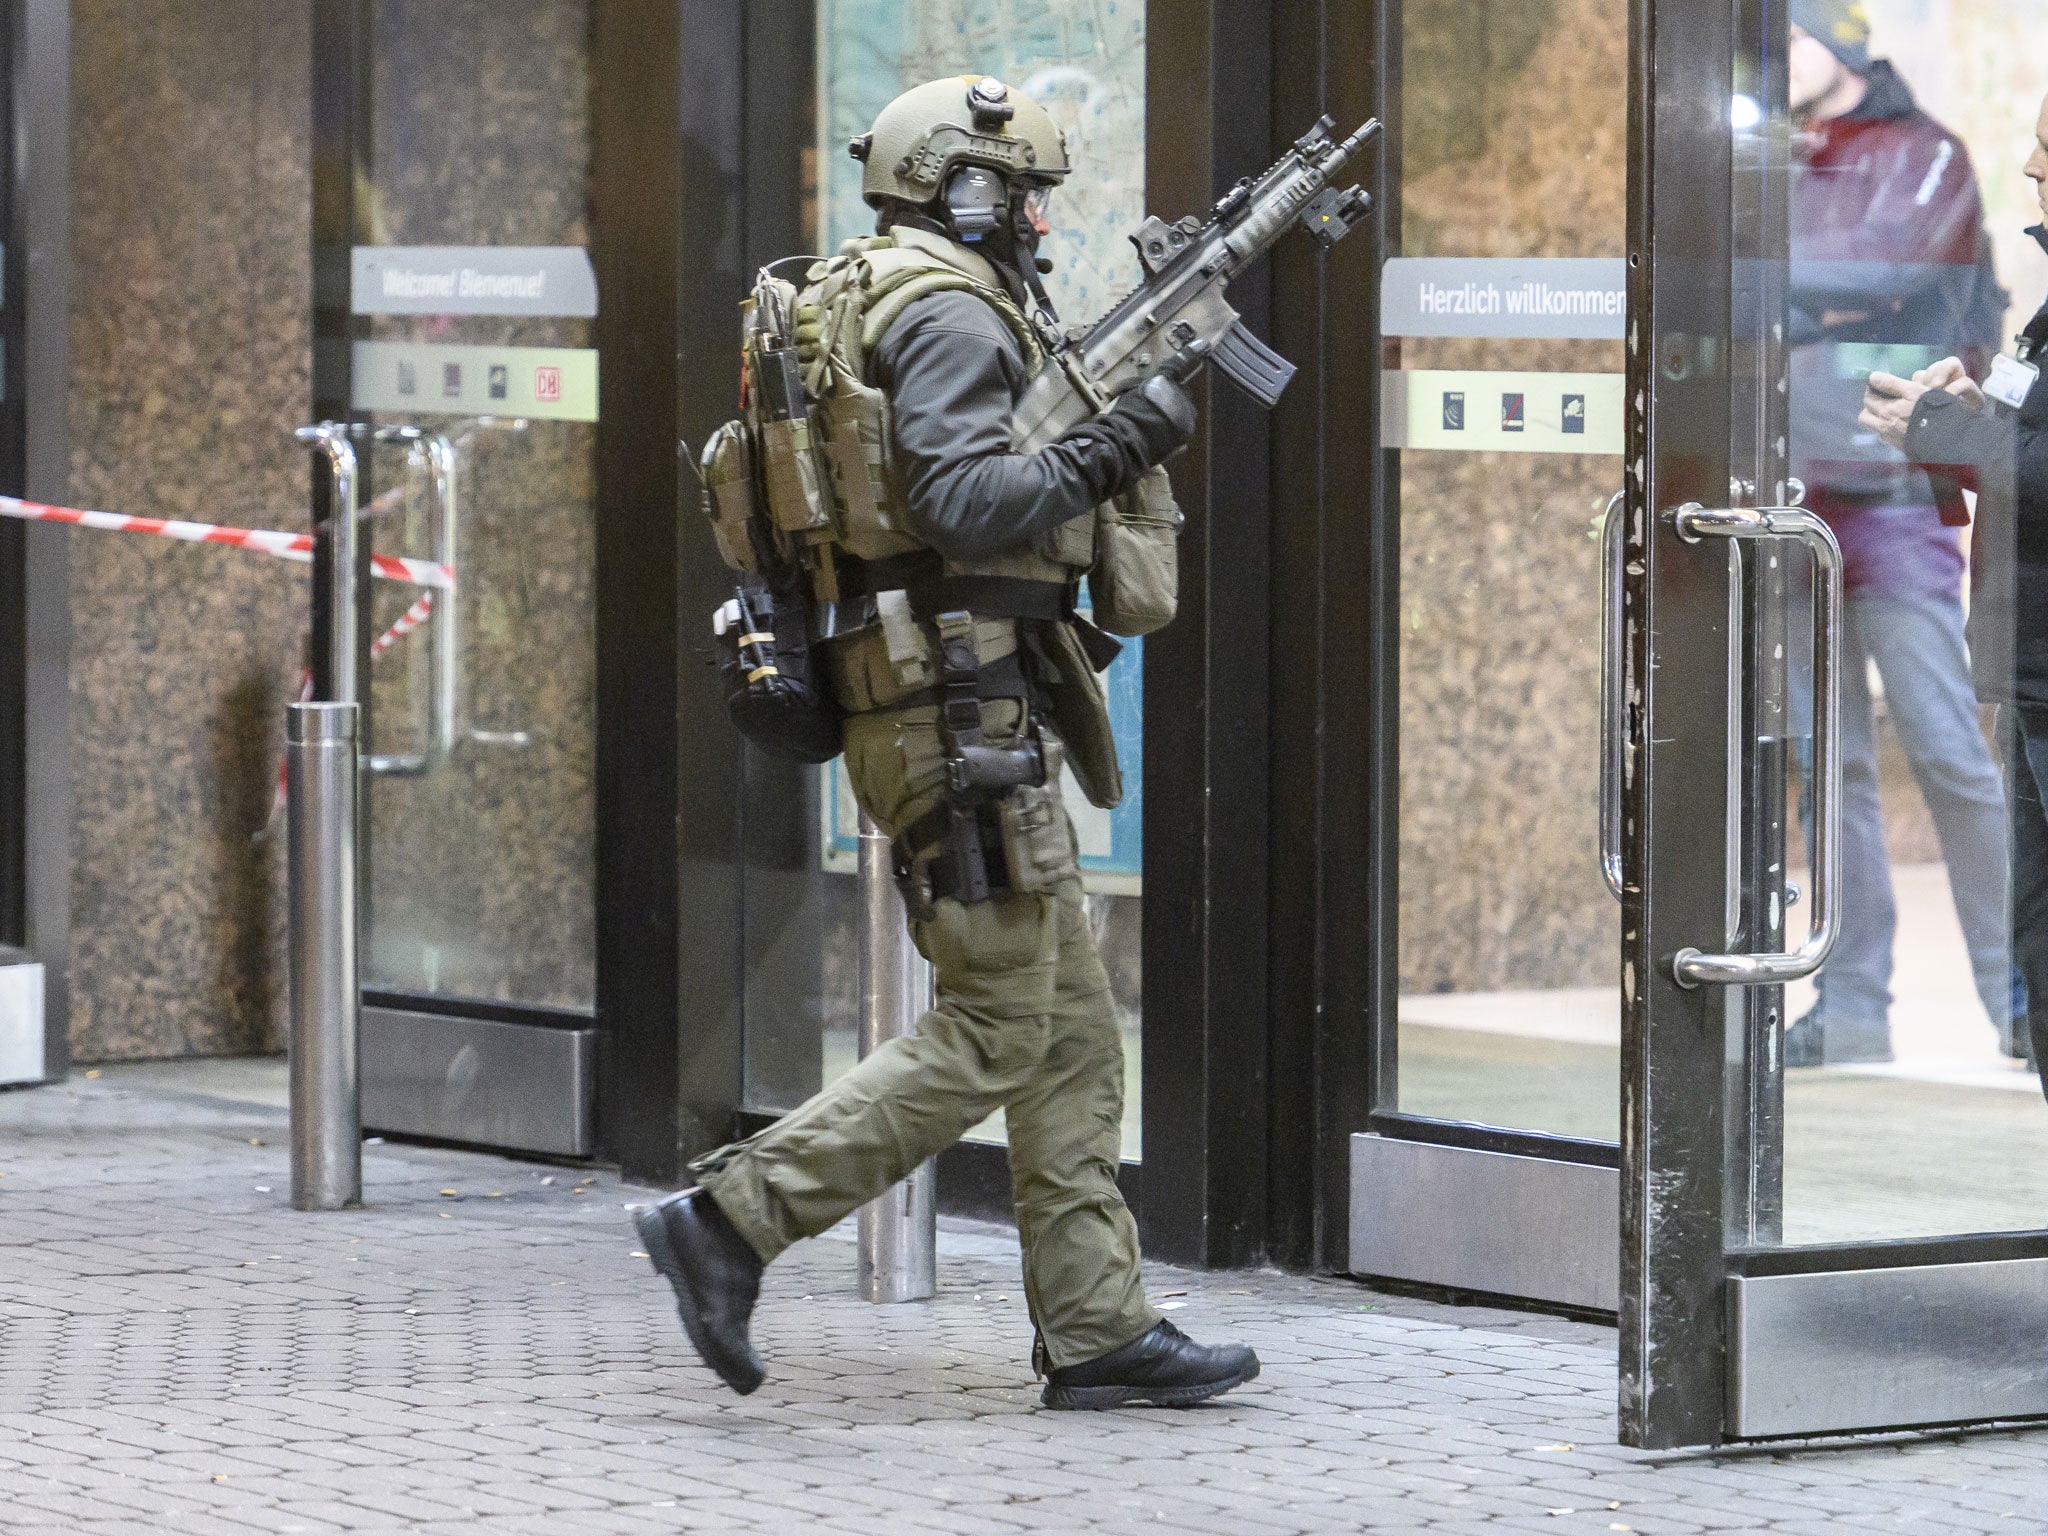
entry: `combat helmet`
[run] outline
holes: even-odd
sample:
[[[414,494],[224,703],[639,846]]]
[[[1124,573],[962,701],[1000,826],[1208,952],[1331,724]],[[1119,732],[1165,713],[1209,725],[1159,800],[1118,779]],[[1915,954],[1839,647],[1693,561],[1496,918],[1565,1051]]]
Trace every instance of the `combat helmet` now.
[[[953,170],[969,164],[997,171],[1017,185],[1052,185],[1071,171],[1065,138],[1042,106],[992,76],[965,75],[941,78],[904,92],[882,109],[870,131],[851,140],[848,152],[863,164],[862,196],[878,208],[886,198],[920,205],[939,199]]]

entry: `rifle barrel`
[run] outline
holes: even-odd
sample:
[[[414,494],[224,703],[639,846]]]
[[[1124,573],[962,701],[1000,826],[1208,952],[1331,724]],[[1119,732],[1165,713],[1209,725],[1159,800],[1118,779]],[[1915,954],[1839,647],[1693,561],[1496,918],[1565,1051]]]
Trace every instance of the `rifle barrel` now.
[[[1341,158],[1347,160],[1380,133],[1381,125],[1378,119],[1374,118],[1368,120],[1359,130],[1343,142],[1341,149]]]

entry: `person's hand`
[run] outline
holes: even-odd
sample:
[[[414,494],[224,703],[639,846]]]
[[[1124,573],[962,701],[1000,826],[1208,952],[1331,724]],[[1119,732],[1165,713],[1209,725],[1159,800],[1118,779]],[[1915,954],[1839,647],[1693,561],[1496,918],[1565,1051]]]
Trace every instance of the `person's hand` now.
[[[1869,376],[1858,422],[1894,449],[1902,449],[1917,401],[1929,390],[1927,385],[1882,372],[1874,372]]]
[[[1185,445],[1195,432],[1196,408],[1183,386],[1163,370],[1150,376],[1142,385],[1116,397],[1108,414],[1119,424],[1128,426],[1139,447],[1140,468],[1151,468],[1161,463]]]
[[[1942,389],[1954,395],[1971,411],[1982,411],[1986,402],[1979,385],[1969,376],[1960,359],[1951,356],[1914,373],[1913,382],[1934,389]]]

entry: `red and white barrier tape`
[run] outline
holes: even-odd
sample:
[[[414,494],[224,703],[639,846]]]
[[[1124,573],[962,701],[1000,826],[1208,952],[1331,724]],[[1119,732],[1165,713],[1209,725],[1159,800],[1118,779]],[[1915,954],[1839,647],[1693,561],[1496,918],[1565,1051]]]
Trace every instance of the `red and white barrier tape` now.
[[[186,542],[217,544],[259,552],[302,563],[312,560],[313,540],[310,535],[234,528],[193,522],[148,518],[51,506],[0,495],[0,516],[86,527],[100,530],[141,532]],[[374,553],[370,557],[373,574],[383,579],[407,582],[432,589],[452,590],[456,583],[453,567],[428,561]]]
[[[372,643],[370,653],[373,658],[390,650],[398,640],[420,628],[432,617],[436,595],[430,590],[424,594]],[[275,780],[273,804],[264,826],[256,836],[261,839],[285,808],[287,793],[287,765],[281,754]],[[301,671],[297,698],[299,702],[311,702],[313,694],[313,675],[310,667]]]
[[[430,590],[424,594],[381,635],[371,644],[370,653],[372,657],[379,656],[391,648],[398,640],[422,626],[432,616],[436,595]]]

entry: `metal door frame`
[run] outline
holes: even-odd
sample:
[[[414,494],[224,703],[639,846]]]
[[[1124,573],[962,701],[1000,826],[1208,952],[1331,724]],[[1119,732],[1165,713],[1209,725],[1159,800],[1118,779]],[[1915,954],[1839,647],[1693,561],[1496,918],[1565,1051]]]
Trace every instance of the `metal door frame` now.
[[[10,521],[0,528],[0,1011],[37,1022],[0,1063],[0,1081],[61,1079],[69,1065],[68,1011],[71,797],[69,778],[69,540],[65,529]],[[66,501],[70,372],[69,231],[70,17],[64,0],[14,0],[0,9],[0,88],[8,154],[0,192],[0,492],[55,503]]]
[[[1701,193],[1736,188],[1728,100],[1739,54],[1785,25],[1776,0],[1705,5],[1636,0],[1631,90],[1630,313],[1642,336],[1629,358],[1628,395],[1648,404],[1629,419],[1625,667],[1649,686],[1627,689],[1627,732],[1638,770],[1624,783],[1624,998],[1620,1429],[1625,1444],[1660,1447],[2048,1415],[2048,1231],[1783,1248],[1775,1243],[1775,1160],[1781,1128],[1773,1071],[1745,1074],[1743,1060],[1776,1037],[1777,988],[1681,987],[1673,957],[1685,947],[1776,950],[1782,940],[1753,889],[1731,921],[1726,892],[1748,864],[1781,837],[1782,770],[1750,752],[1730,768],[1730,724],[1754,738],[1770,703],[1751,681],[1735,686],[1723,658],[1756,652],[1721,541],[1685,542],[1672,523],[1683,502],[1724,507],[1745,466],[1730,462],[1736,391],[1731,386],[1735,258],[1769,253],[1771,201]],[[1702,806],[1743,804],[1736,837]],[[1751,611],[1769,596],[1747,579]],[[1744,248],[1765,230],[1762,252]]]

